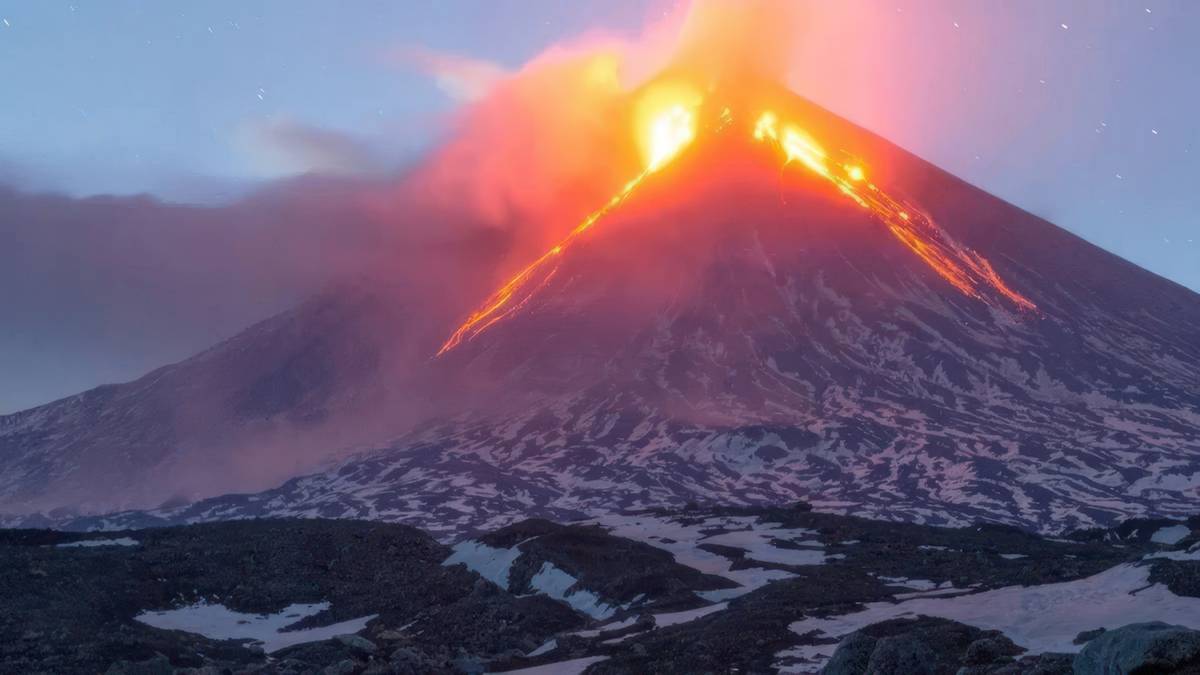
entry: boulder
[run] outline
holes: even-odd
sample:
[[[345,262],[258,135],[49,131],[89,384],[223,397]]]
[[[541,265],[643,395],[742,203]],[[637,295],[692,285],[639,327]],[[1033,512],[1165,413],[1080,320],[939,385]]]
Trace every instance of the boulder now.
[[[1087,643],[1106,632],[1105,628],[1101,627],[1096,629],[1081,632],[1073,639],[1072,643],[1076,645],[1083,645]]]
[[[1032,656],[1026,656],[1016,660],[1011,663],[997,667],[991,666],[977,670],[973,670],[965,668],[959,671],[959,675],[1073,675],[1072,665],[1074,654],[1045,653]]]
[[[360,636],[353,634],[343,634],[335,637],[335,640],[352,651],[364,656],[373,656],[378,650],[377,646],[369,640]]]
[[[360,665],[356,662],[352,660],[346,659],[326,667],[321,671],[322,675],[352,675],[361,669]]]
[[[987,665],[1007,660],[1025,651],[1003,635],[998,635],[981,638],[969,644],[964,655],[964,663],[968,665]]]
[[[882,675],[935,675],[942,671],[938,666],[938,656],[928,642],[919,635],[907,634],[883,638],[877,641],[867,668],[867,673]]]
[[[823,670],[823,675],[858,675],[866,672],[877,643],[877,639],[862,632],[855,632],[846,637],[838,646]]]
[[[914,619],[895,619],[868,626],[846,637],[837,648],[823,672],[829,675],[952,675],[964,668],[971,673],[983,673],[1012,662],[1014,656],[1024,651],[997,631],[986,631],[950,620],[922,616]]]
[[[1191,670],[1200,671],[1200,631],[1193,630],[1160,622],[1150,622],[1129,625],[1106,632],[1090,641],[1076,657],[1073,664],[1076,675],[1143,675],[1180,672]]]

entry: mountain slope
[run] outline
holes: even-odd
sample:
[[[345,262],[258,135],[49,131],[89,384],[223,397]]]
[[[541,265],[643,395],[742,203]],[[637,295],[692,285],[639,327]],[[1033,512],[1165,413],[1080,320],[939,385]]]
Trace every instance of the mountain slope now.
[[[97,474],[128,490],[173,469],[169,451],[228,472],[220,458],[272,443],[244,443],[260,417],[285,416],[308,447],[347,447],[347,428],[356,443],[377,449],[255,497],[219,498],[153,514],[171,521],[261,515],[322,515],[413,520],[435,531],[454,532],[534,514],[561,516],[690,502],[779,503],[804,498],[828,509],[941,524],[987,519],[1052,530],[1111,522],[1123,515],[1188,515],[1200,491],[1200,297],[989,195],[788,93],[769,91],[739,100],[734,123],[710,127],[669,166],[649,176],[521,293],[514,309],[436,359],[437,341],[423,340],[401,369],[379,367],[379,317],[390,303],[330,295],[314,310],[252,330],[212,352],[120,388],[95,392],[1,420],[7,503],[30,503],[54,476],[69,476],[55,491],[95,496],[113,487],[83,488]],[[867,169],[871,184],[923,221],[915,243],[821,175],[753,140],[743,127],[766,107]],[[383,412],[384,425],[339,417],[326,436],[305,433],[305,420],[364,407]],[[929,250],[976,264],[985,279],[976,288],[956,286]],[[205,427],[200,432],[178,423],[185,409]],[[195,410],[193,390],[218,403]],[[389,388],[409,395],[402,405],[389,404]],[[260,480],[227,485],[229,491],[263,486]]]
[[[99,387],[81,394],[0,419],[0,511],[33,511],[67,506],[82,510],[140,507],[222,491],[261,488],[313,466],[328,450],[354,441],[340,429],[331,434],[324,422],[348,411],[371,409],[383,395],[379,374],[388,367],[382,336],[397,334],[401,320],[381,296],[361,287],[347,287],[316,297],[297,308],[257,324],[237,336],[181,363],[163,367],[133,382]]]
[[[995,294],[972,297],[957,289],[880,222],[813,176],[779,164],[769,151],[733,133],[712,134],[653,177],[569,252],[517,311],[442,356],[424,363],[406,383],[446,412],[324,473],[299,478],[260,495],[216,499],[145,515],[172,521],[272,515],[384,518],[409,521],[448,534],[536,514],[557,517],[699,501],[758,505],[808,499],[821,508],[920,522],[958,524],[984,519],[1053,531],[1113,521],[1127,515],[1189,515],[1200,491],[1200,298],[1001,201],[797,98],[770,103],[870,166],[878,184],[919,204],[949,240],[988,259],[999,277],[1038,306],[1034,312]],[[75,522],[75,526],[145,522],[132,516]]]

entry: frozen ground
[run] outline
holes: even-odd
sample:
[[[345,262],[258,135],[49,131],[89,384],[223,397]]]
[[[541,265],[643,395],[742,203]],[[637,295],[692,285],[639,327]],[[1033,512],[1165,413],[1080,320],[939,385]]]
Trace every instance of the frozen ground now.
[[[1158,544],[1171,545],[1177,544],[1189,535],[1191,530],[1186,524],[1178,524],[1172,526],[1161,528],[1154,533],[1151,537],[1151,541]]]
[[[329,603],[293,604],[274,614],[249,614],[233,611],[220,604],[197,603],[189,606],[163,611],[146,611],[136,616],[135,620],[161,629],[186,631],[214,639],[249,639],[261,643],[264,651],[270,653],[297,644],[328,639],[340,635],[355,633],[363,629],[377,615],[370,615],[325,626],[295,630],[286,630],[290,625],[329,608]]]
[[[778,654],[779,658],[801,658],[809,661],[780,671],[799,673],[818,672],[837,646],[833,642],[871,624],[892,619],[922,615],[945,618],[981,628],[998,630],[1031,653],[1057,652],[1068,653],[1079,652],[1080,646],[1071,642],[1080,632],[1100,628],[1112,629],[1132,623],[1158,621],[1200,629],[1200,599],[1175,595],[1163,585],[1149,583],[1149,566],[1124,564],[1087,578],[1068,582],[1028,587],[1010,587],[948,598],[930,597],[894,602],[869,603],[861,612],[824,618],[812,617],[791,624],[789,628],[799,635],[831,640],[829,644],[797,647]]]
[[[120,538],[98,539],[93,539],[57,544],[57,547],[62,548],[95,547],[104,546],[137,546],[140,542],[128,537]]]
[[[720,516],[697,519],[649,515],[610,515],[593,521],[609,530],[611,534],[643,542],[672,553],[677,562],[707,573],[725,577],[739,584],[737,588],[699,592],[701,597],[716,603],[743,595],[772,581],[795,576],[787,571],[757,567],[733,570],[733,559],[702,549],[703,545],[718,545],[744,550],[746,558],[768,563],[798,566],[822,565],[827,559],[824,548],[815,538],[815,531],[798,528],[784,528],[777,523],[759,523],[756,516]],[[785,543],[788,547],[775,546],[776,541]]]

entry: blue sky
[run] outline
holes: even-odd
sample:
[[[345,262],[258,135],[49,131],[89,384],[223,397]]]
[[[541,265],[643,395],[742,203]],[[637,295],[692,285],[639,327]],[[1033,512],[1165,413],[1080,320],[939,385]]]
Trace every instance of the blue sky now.
[[[31,192],[57,192],[72,196],[148,193],[163,200],[213,204],[232,201],[275,179],[314,169],[310,158],[279,154],[298,135],[334,152],[319,160],[369,173],[397,170],[436,142],[448,113],[461,104],[412,61],[414,51],[452,55],[512,70],[552,45],[595,31],[631,39],[677,4],[670,0],[437,0],[413,1],[209,0],[205,2],[106,0],[0,0],[0,184]],[[1164,276],[1200,291],[1200,74],[1200,3],[1189,0],[840,0],[836,3],[809,2],[805,24],[795,27],[801,54],[791,84],[799,92],[978,185]],[[131,378],[168,359],[179,359],[254,319],[249,309],[187,339],[158,337],[149,327],[136,353],[66,354],[89,348],[81,342],[54,352],[43,334],[0,344],[0,367],[25,368],[0,387],[0,414],[104,381]]]
[[[367,138],[397,161],[426,145],[429,120],[453,105],[429,79],[401,61],[396,52],[412,46],[474,55],[517,67],[552,42],[593,25],[636,24],[641,15],[640,3],[606,2],[588,6],[546,1],[454,2],[357,2],[350,6],[329,2],[245,1],[182,2],[2,0],[0,12],[0,75],[8,103],[0,108],[0,175],[22,186],[63,190],[73,194],[149,192],[180,199],[214,198],[240,185],[286,173],[259,160],[245,138],[254,125],[278,119]]]

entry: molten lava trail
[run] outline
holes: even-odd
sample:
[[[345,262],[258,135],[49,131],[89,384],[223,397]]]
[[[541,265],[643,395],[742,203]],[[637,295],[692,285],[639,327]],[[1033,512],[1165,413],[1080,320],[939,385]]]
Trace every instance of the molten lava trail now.
[[[557,272],[561,255],[582,235],[629,196],[645,178],[658,167],[652,166],[630,181],[602,207],[589,215],[581,222],[560,242],[513,276],[462,323],[437,352],[439,356],[453,349],[463,342],[471,339],[523,307]]]
[[[870,212],[901,242],[958,291],[970,297],[990,303],[985,288],[1001,295],[1022,310],[1037,311],[1037,305],[1010,287],[982,255],[957,243],[920,209],[889,194],[867,180],[865,169],[856,163],[839,163],[832,160],[817,141],[795,125],[781,124],[774,113],[767,111],[758,118],[753,131],[754,138],[777,147],[785,158],[785,166],[797,163],[828,181],[842,194]],[[439,349],[438,357],[472,339],[525,306],[557,273],[564,252],[607,214],[626,200],[647,177],[667,164],[694,139],[696,131],[695,109],[675,104],[654,118],[649,128],[650,151],[646,168],[600,208],[590,214],[561,241],[514,275],[469,315]],[[729,108],[722,110],[718,129],[726,128],[732,120]]]
[[[754,128],[754,138],[775,145],[785,157],[785,165],[796,162],[833,184],[842,194],[870,212],[900,241],[950,284],[965,295],[989,302],[982,289],[988,288],[1006,298],[1022,310],[1037,311],[1036,304],[1007,285],[987,260],[976,252],[957,243],[934,222],[932,218],[916,207],[892,196],[867,180],[865,170],[856,163],[837,164],[814,139],[796,125],[781,125],[774,113],[768,111],[761,115]]]
[[[557,271],[562,254],[586,232],[612,210],[626,200],[647,177],[667,164],[694,139],[696,131],[695,108],[674,103],[652,119],[647,132],[649,154],[646,168],[600,208],[586,217],[561,241],[513,276],[462,323],[440,348],[435,356],[440,356],[481,333],[525,306],[538,291],[547,284]]]

